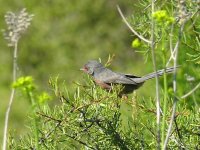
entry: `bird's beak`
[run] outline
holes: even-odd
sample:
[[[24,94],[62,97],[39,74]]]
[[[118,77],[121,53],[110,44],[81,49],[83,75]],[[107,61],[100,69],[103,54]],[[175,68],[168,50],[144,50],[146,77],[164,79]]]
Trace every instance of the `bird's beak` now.
[[[81,71],[85,71],[85,69],[84,68],[80,68]]]

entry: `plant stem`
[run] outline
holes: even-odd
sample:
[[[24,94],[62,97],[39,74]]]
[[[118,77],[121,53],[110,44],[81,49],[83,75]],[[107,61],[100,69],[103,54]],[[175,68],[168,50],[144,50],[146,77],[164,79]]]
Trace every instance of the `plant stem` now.
[[[160,150],[160,140],[161,142],[160,137],[160,104],[159,89],[159,84],[158,75],[156,74],[156,100],[157,119],[156,124],[157,122],[157,149]],[[155,38],[154,40],[155,36],[154,38],[155,26],[155,22],[153,17],[152,16],[152,20],[151,24],[152,22],[151,31],[151,44],[152,60],[155,73],[156,72],[157,72],[156,64],[155,49]],[[152,15],[154,12],[154,0],[152,0]]]
[[[177,68],[176,68],[177,66],[178,52],[181,39],[182,33],[184,28],[184,24],[186,23],[183,23],[180,28],[178,38],[178,40],[174,49],[175,54],[174,61],[174,73],[173,86],[174,98],[173,102],[172,111],[170,122],[167,133],[164,144],[163,148],[164,150],[167,149],[167,146],[169,139],[172,129],[173,123],[175,116],[177,101],[178,101],[176,95],[177,91],[177,87],[176,76]]]
[[[195,92],[200,86],[200,83],[198,83],[193,89],[186,94],[181,97],[183,99],[189,96]],[[195,105],[197,106],[198,105],[195,101]]]
[[[161,139],[162,137],[162,146],[164,145],[165,131],[165,124],[167,109],[167,101],[168,93],[167,88],[168,90],[167,83],[167,78],[166,73],[165,71],[163,75],[164,79],[164,96],[163,111],[162,124],[161,135],[162,133]],[[162,45],[163,59],[163,63],[165,66],[166,62],[166,57],[165,42],[165,37],[166,37],[164,28],[162,28]]]
[[[3,139],[3,143],[2,150],[6,150],[7,137],[7,133],[9,120],[9,116],[11,108],[14,98],[15,93],[15,89],[13,87],[11,93],[8,106],[6,112],[5,117],[4,132]],[[18,46],[18,42],[15,42],[14,46],[13,61],[13,78],[12,76],[13,80],[12,78],[13,82],[12,82],[13,84],[16,80],[17,74],[17,56]]]
[[[40,149],[39,148],[39,139],[38,130],[38,126],[37,122],[36,113],[35,109],[36,105],[35,101],[33,97],[33,93],[28,89],[26,89],[27,94],[31,102],[33,111],[32,112],[32,116],[34,120],[34,128],[35,142],[35,146],[36,150]]]

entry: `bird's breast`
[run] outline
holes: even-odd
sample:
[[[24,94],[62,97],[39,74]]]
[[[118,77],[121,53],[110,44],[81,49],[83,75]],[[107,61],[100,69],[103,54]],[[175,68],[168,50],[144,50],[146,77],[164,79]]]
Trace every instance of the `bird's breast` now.
[[[111,89],[111,86],[110,85],[105,83],[100,80],[96,79],[94,79],[95,83],[101,87],[101,88],[109,90]]]

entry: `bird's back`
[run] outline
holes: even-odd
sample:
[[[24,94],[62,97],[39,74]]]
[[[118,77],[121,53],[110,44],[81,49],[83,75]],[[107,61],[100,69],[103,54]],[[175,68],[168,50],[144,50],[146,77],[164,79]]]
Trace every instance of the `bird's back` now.
[[[105,83],[121,84],[126,84],[135,85],[139,83],[140,83],[140,77],[134,76],[132,75],[128,75],[120,73],[114,72],[111,70],[107,68],[102,68],[100,69],[95,71],[95,73],[93,77],[96,79]]]

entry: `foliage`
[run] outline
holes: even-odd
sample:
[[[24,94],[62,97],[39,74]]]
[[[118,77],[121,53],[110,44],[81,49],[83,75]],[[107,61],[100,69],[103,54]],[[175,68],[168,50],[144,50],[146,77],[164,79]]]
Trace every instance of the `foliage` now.
[[[186,23],[184,29],[182,33],[181,32],[182,36],[179,47],[180,50],[178,54],[179,58],[177,61],[180,66],[178,70],[177,80],[179,86],[178,91],[179,95],[184,95],[186,92],[191,90],[191,85],[195,86],[199,81],[198,75],[200,71],[198,65],[198,59],[200,47],[199,48],[200,43],[199,30],[199,5],[195,5],[199,2],[195,1],[183,1],[184,3],[182,5],[177,2],[167,1],[160,5],[160,1],[157,2],[156,5],[157,10],[151,15],[149,2],[144,0],[145,1],[141,1],[140,5],[137,5],[140,9],[141,7],[145,9],[145,13],[142,9],[133,13],[135,14],[128,18],[132,26],[136,28],[138,32],[145,37],[148,38],[150,37],[150,30],[149,25],[151,21],[151,17],[153,16],[156,22],[156,27],[155,31],[156,41],[155,40],[157,67],[160,68],[165,68],[167,63],[169,67],[172,63],[172,58],[170,58],[173,50],[179,37],[181,23],[185,17]],[[144,57],[147,57],[147,61],[152,58],[149,56],[150,52],[150,48],[141,40],[141,46],[137,48],[137,52],[144,54]],[[193,105],[191,103],[193,98],[189,96],[189,105]],[[196,90],[195,94],[199,96],[200,92]],[[163,81],[159,83],[163,86]],[[171,22],[169,25],[169,21]]]
[[[159,23],[157,24],[164,25],[169,25],[175,22],[173,21],[176,20],[172,17],[169,17],[167,14],[166,10],[159,10],[161,11],[157,11],[152,14],[152,17]]]
[[[59,102],[56,106],[50,107],[47,103],[39,106],[36,112],[39,134],[39,149],[107,149],[108,147],[112,149],[155,149],[156,145],[155,138],[156,127],[155,126],[155,111],[153,101],[149,99],[140,101],[138,96],[131,97],[124,99],[116,96],[120,88],[116,87],[114,93],[109,93],[94,85],[94,83],[88,78],[84,78],[85,82],[84,86],[79,84],[74,95],[70,95],[65,86],[63,87],[59,83],[58,78],[54,78],[49,81],[56,98]],[[193,111],[189,111],[180,107],[177,113],[177,121],[178,127],[174,129],[172,138],[169,143],[169,149],[176,149],[183,146],[189,148],[197,148],[199,139],[198,130],[198,126],[199,118],[197,113],[193,113]],[[36,140],[35,142],[31,133],[21,138],[18,142],[10,136],[10,149],[24,149],[29,148],[34,149]],[[130,111],[124,112],[127,108],[125,110],[121,107],[128,107]],[[33,134],[35,129],[29,125],[30,129]],[[149,105],[143,101],[151,101]],[[129,113],[128,117],[123,113]],[[179,143],[184,143],[184,145],[179,145]]]

